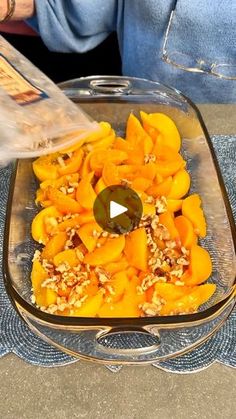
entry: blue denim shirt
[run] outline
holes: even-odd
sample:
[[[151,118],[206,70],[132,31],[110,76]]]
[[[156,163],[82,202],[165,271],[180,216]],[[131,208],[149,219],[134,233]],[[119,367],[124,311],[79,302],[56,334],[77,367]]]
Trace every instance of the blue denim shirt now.
[[[36,0],[37,21],[29,20],[30,24],[38,29],[46,45],[53,51],[72,52],[84,52],[93,48],[103,41],[111,31],[117,31],[122,59],[124,75],[148,78],[177,88],[197,103],[236,103],[236,80],[227,80],[208,73],[190,72],[163,61],[163,43],[172,10],[175,9],[171,22],[167,39],[166,50],[167,57],[175,57],[174,62],[188,68],[197,62],[200,67],[208,71],[217,64],[221,64],[225,74],[226,64],[230,66],[230,74],[236,76],[236,0],[97,0],[72,0],[68,1],[58,0]]]

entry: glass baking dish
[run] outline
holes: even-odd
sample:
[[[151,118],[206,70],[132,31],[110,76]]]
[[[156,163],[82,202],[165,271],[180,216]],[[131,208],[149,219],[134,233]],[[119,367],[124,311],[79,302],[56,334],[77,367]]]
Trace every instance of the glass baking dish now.
[[[4,276],[7,291],[18,312],[34,332],[63,351],[81,358],[109,364],[140,364],[161,361],[188,351],[205,341],[225,322],[235,304],[235,278],[236,268],[235,245],[236,238],[234,222],[218,166],[208,134],[198,110],[194,104],[179,92],[155,82],[136,78],[99,76],[72,80],[59,85],[69,98],[78,103],[93,119],[108,121],[119,135],[123,135],[127,117],[131,111],[137,115],[141,109],[146,112],[164,112],[175,121],[183,140],[182,152],[187,162],[187,168],[191,175],[191,192],[196,191],[200,194],[207,221],[208,233],[202,243],[210,252],[213,263],[213,273],[209,281],[217,284],[217,289],[210,301],[203,305],[198,313],[174,316],[145,317],[141,318],[90,318],[66,317],[45,313],[36,308],[31,301],[31,285],[30,276],[32,259],[36,246],[31,237],[31,222],[37,211],[34,201],[37,182],[32,171],[32,159],[16,161],[11,183],[7,213],[4,248]]]

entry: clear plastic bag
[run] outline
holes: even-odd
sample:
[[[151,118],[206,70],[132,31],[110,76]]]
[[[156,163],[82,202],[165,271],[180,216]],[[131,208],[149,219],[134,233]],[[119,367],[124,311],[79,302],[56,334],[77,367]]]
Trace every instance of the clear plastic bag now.
[[[4,38],[0,36],[0,162],[2,163],[17,158],[25,158],[37,156],[50,153],[66,147],[88,136],[91,132],[96,131],[99,127],[98,123],[94,121],[76,105],[66,97],[56,85],[27,59],[7,42]]]

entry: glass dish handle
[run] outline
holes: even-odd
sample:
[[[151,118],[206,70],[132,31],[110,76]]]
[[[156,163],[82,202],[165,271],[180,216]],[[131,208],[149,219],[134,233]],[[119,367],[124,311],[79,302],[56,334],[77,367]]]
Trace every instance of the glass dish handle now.
[[[127,327],[118,328],[120,327],[109,328],[104,326],[100,328],[97,327],[93,329],[76,328],[73,330],[60,330],[47,327],[44,323],[40,323],[32,318],[28,317],[24,311],[20,313],[32,331],[42,338],[65,352],[82,359],[96,361],[102,363],[109,364],[130,363],[149,362],[156,359],[161,346],[161,339],[157,328],[155,326],[155,331],[149,332],[143,328]]]

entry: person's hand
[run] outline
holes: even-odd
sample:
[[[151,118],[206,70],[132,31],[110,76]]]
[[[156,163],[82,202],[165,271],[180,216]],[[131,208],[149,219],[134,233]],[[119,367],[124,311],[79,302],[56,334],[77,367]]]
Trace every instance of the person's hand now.
[[[13,9],[12,10],[12,14],[9,20],[24,20],[33,16],[34,15],[35,7],[34,0],[17,0],[12,5]],[[0,21],[5,18],[7,14],[9,11],[9,1],[7,0],[1,0],[0,5]]]
[[[7,13],[8,7],[8,1],[6,0],[1,0],[0,5],[0,21],[4,19]]]

